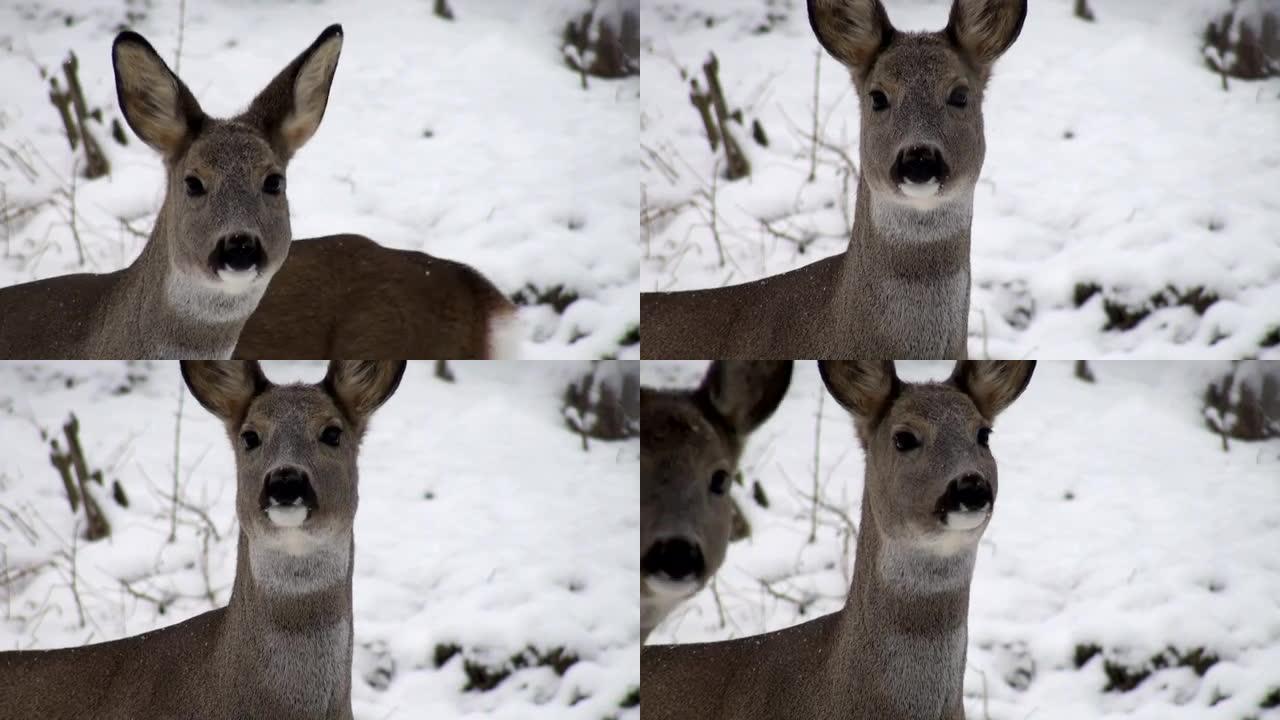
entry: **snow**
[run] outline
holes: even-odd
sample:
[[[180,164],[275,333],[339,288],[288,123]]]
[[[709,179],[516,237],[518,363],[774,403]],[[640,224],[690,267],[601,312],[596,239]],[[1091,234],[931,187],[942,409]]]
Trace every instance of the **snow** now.
[[[965,692],[968,717],[995,720],[1159,719],[1232,720],[1280,717],[1280,709],[1262,709],[1261,702],[1280,682],[1280,440],[1227,444],[1205,426],[1200,396],[1227,363],[1129,362],[1091,362],[1097,384],[1075,380],[1070,363],[1040,362],[1025,394],[997,419],[990,443],[999,468],[999,498],[980,544],[972,588]],[[864,464],[849,416],[826,393],[813,362],[799,363],[780,409],[749,440],[741,464],[745,482],[732,490],[754,533],[731,546],[714,584],[720,602],[707,590],[681,606],[650,636],[650,643],[689,642],[742,637],[793,625],[842,608],[850,583],[857,536],[843,518],[859,519]],[[1184,656],[1199,648],[1220,658],[1200,677],[1187,666],[1156,671],[1131,692],[1104,692],[1106,661],[1134,669],[1172,647]],[[645,363],[641,373],[646,386],[694,386],[704,369],[700,363]],[[951,371],[948,363],[898,363],[904,380],[944,379]],[[816,514],[816,541],[809,544],[816,457],[819,493],[827,506]],[[1076,669],[1076,653],[1092,644],[1102,651]],[[768,509],[752,500],[751,485],[758,480],[769,499]]]
[[[375,413],[360,449],[360,500],[355,526],[353,699],[356,719],[446,717],[639,719],[638,708],[623,706],[639,685],[638,540],[638,440],[582,443],[560,414],[561,392],[586,363],[452,363],[456,385],[433,378],[433,363],[411,363],[396,394]],[[185,394],[176,362],[84,363],[0,363],[0,649],[49,648],[104,641],[167,626],[228,602],[235,567],[236,540],[234,463],[230,443],[222,424]],[[49,457],[49,441],[74,411],[87,461],[123,486],[131,505],[120,509],[105,492],[96,494],[114,529],[111,538],[92,543],[74,539],[74,519]],[[465,691],[467,661],[497,670],[517,655],[551,656],[558,647],[579,658],[560,676],[551,668],[531,663],[489,691]],[[267,362],[264,371],[274,382],[319,381],[325,370],[320,363]],[[184,508],[177,512],[176,539],[169,543],[176,442]],[[462,650],[437,668],[437,656],[454,646]],[[81,623],[70,568],[74,552]]]
[[[635,357],[639,348],[620,343],[638,323],[638,79],[590,80],[587,90],[561,57],[559,36],[567,20],[587,7],[581,0],[454,2],[455,22],[432,16],[430,1],[380,1],[375,12],[355,0],[327,0],[299,4],[188,3],[179,73],[208,114],[226,116],[242,110],[259,90],[333,21],[343,23],[344,43],[329,101],[320,129],[292,160],[288,179],[293,235],[302,238],[342,232],[364,234],[389,247],[417,250],[471,264],[509,295],[549,292],[558,285],[579,297],[562,316],[543,305],[522,308],[523,356],[540,358]],[[96,134],[112,164],[112,175],[91,182],[75,176],[71,152],[41,73],[58,75],[67,51],[76,52],[87,102],[120,122],[110,58],[111,41],[125,25],[145,35],[172,67],[179,42],[178,2],[132,6],[106,0],[0,4],[0,287],[75,272],[106,272],[122,268],[139,255],[163,197],[162,161],[126,128],[130,144],[122,148],[100,127]]]
[[[1103,358],[1280,357],[1273,333],[1280,324],[1280,202],[1280,78],[1227,84],[1205,67],[1200,44],[1205,23],[1229,5],[1225,0],[1090,0],[1098,22],[1074,19],[1071,0],[1033,1],[1020,38],[997,64],[983,103],[987,154],[974,199],[969,353],[974,357]],[[736,284],[783,272],[844,251],[852,218],[859,136],[857,100],[846,71],[818,48],[801,2],[722,0],[714,2],[643,2],[642,43],[643,252],[642,290],[680,290]],[[731,183],[714,175],[717,166],[697,113],[688,101],[689,83],[713,51],[730,109],[742,108],[746,127],[731,126],[753,165],[752,177]],[[902,29],[939,29],[945,25],[950,0],[890,0],[885,3],[894,25]],[[1138,309],[1158,302],[1168,302],[1131,330],[1109,329],[1108,306]],[[815,64],[820,57],[817,120],[825,143],[816,150],[815,179],[809,183]],[[1198,315],[1191,294],[1196,287],[1218,298]],[[771,144],[765,149],[751,139],[750,123],[761,122]],[[721,266],[715,234],[728,257]]]

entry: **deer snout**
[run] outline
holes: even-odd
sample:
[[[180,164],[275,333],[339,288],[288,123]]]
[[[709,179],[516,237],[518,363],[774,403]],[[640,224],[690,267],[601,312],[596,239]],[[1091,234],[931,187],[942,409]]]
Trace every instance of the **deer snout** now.
[[[939,499],[936,512],[943,524],[952,529],[971,530],[981,525],[990,515],[994,499],[994,495],[991,484],[981,474],[969,473],[949,482],[943,496]]]
[[[924,197],[934,195],[949,176],[949,168],[940,149],[930,145],[917,145],[903,149],[898,153],[891,171],[892,178],[904,193],[913,197]]]
[[[670,538],[655,542],[642,557],[641,562],[643,574],[651,585],[672,586],[671,590],[680,594],[690,594],[695,591],[702,578],[706,568],[704,555],[699,545],[683,538]]]
[[[258,234],[249,232],[235,232],[220,238],[210,257],[210,264],[215,272],[222,276],[224,272],[243,273],[253,270],[260,270],[266,263],[266,253]]]
[[[318,501],[308,474],[299,468],[288,466],[274,469],[266,476],[260,498],[260,506],[274,524],[281,527],[295,528],[301,525],[318,506]]]

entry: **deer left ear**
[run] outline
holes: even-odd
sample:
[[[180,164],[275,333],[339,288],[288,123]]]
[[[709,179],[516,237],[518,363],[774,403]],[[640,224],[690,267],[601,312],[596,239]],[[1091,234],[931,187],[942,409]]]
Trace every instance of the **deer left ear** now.
[[[312,44],[278,74],[252,102],[241,118],[261,128],[277,151],[287,160],[315,134],[323,117],[343,42],[343,32],[340,25],[335,24],[323,31]]]
[[[1019,36],[1027,14],[1027,0],[954,0],[945,34],[956,46],[964,51],[978,64],[989,67],[1010,47]]]
[[[949,382],[970,396],[980,413],[991,421],[1018,398],[1028,385],[1036,365],[1036,361],[962,361],[957,364]]]

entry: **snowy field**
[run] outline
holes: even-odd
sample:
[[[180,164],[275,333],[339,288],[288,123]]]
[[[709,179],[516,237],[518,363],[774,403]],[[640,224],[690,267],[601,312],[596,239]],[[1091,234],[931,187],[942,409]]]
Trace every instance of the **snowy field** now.
[[[639,648],[638,573],[638,441],[588,444],[564,428],[559,395],[584,363],[453,363],[456,385],[433,378],[431,363],[411,363],[398,391],[373,417],[360,454],[360,504],[355,523],[355,648],[353,696],[357,719],[488,717],[512,719],[638,720]],[[118,638],[165,626],[226,603],[234,576],[237,533],[233,455],[221,424],[185,393],[176,362],[78,363],[0,363],[0,635],[0,649],[63,647]],[[75,523],[42,435],[60,436],[62,423],[75,412],[87,461],[125,488],[130,505],[121,509],[105,494],[100,498],[114,528],[112,538],[92,543],[73,541]],[[272,363],[264,364],[272,381],[319,381],[325,370],[321,363]],[[175,463],[183,502],[176,516],[176,540],[168,542]],[[464,689],[473,682],[496,685],[490,690]],[[513,670],[515,656],[528,664]]]
[[[180,74],[207,112],[218,117],[236,113],[331,22],[343,23],[344,43],[324,121],[289,167],[289,197],[295,238],[346,232],[364,234],[387,246],[415,250],[472,264],[510,297],[541,298],[521,311],[528,330],[523,352],[530,357],[638,356],[634,336],[638,321],[638,80],[590,80],[587,90],[560,57],[561,33],[566,22],[589,7],[587,0],[493,0],[454,2],[455,21],[437,19],[428,0],[188,3],[184,32],[179,35],[179,3],[120,0],[54,0],[0,4],[0,286],[74,272],[106,272],[124,267],[140,253],[162,199],[163,171],[158,156],[128,131],[129,145],[121,148],[101,126],[96,134],[112,163],[112,175],[92,181],[75,178],[72,154],[41,73],[55,73],[70,50],[76,53],[87,104],[102,109],[106,124],[119,118],[110,55],[112,39],[125,26],[144,34],[172,68],[181,36]],[[76,234],[86,257],[80,262]]]
[[[1225,93],[1220,78],[1205,68],[1200,49],[1205,21],[1228,6],[1228,0],[1089,0],[1098,20],[1091,24],[1072,17],[1072,0],[1033,0],[1021,37],[998,63],[984,105],[988,154],[974,200],[970,356],[1060,358],[1123,356],[1144,358],[1278,356],[1280,343],[1280,78],[1259,82],[1232,81]],[[642,4],[642,117],[642,288],[646,291],[715,287],[777,274],[843,251],[847,244],[856,178],[844,156],[858,163],[858,103],[846,71],[818,47],[800,0],[665,0]],[[716,161],[688,93],[690,76],[706,87],[701,65],[714,51],[729,107],[742,109],[745,125],[735,132],[753,166],[753,176],[733,182],[715,178]],[[942,29],[951,0],[884,0],[892,21],[898,29]],[[817,117],[823,144],[816,152],[816,178],[809,183],[816,61],[820,56]],[[750,126],[758,119],[770,141],[764,148],[751,139]],[[727,257],[720,263],[713,225]]]
[[[999,501],[980,546],[972,592],[965,691],[968,717],[993,720],[1078,720],[1085,718],[1168,720],[1242,720],[1280,717],[1280,470],[1280,441],[1224,444],[1202,424],[1200,394],[1221,363],[1092,363],[1096,385],[1074,379],[1070,363],[1041,363],[1024,395],[996,421],[991,447],[999,465]],[[848,415],[827,395],[813,363],[800,363],[781,408],[749,441],[741,466],[746,483],[732,490],[754,531],[751,537],[733,544],[714,585],[720,602],[708,589],[675,612],[650,638],[650,643],[689,642],[740,637],[792,625],[841,608],[853,567],[854,530],[832,511],[817,512],[817,540],[809,545],[814,468],[824,502],[859,519],[864,464]],[[704,369],[697,363],[644,363],[643,374],[647,386],[693,386]],[[944,378],[951,369],[945,362],[899,365],[904,379]],[[1132,684],[1157,656],[1172,658],[1181,657],[1126,691],[1104,690],[1112,679]],[[751,484],[758,480],[768,496],[768,509],[752,500]]]

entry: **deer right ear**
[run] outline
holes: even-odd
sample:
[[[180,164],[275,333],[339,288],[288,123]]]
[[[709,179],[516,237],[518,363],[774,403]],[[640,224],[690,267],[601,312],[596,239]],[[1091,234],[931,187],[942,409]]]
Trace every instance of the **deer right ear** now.
[[[1018,398],[1028,385],[1035,367],[1036,361],[960,361],[956,366],[950,379],[951,383],[970,396],[980,413],[991,421]]]
[[[827,389],[840,405],[863,421],[872,422],[883,414],[900,391],[901,383],[897,376],[892,361],[828,361],[818,362],[821,377]]]
[[[192,395],[203,406],[228,424],[239,425],[243,420],[252,400],[271,386],[256,361],[182,361],[180,365],[183,378]]]
[[[118,102],[127,123],[144,142],[168,158],[178,155],[200,128],[205,116],[191,92],[172,72],[148,42],[139,34],[128,31],[119,34],[114,42],[112,53]]]
[[[697,392],[705,397],[717,414],[727,422],[738,435],[747,435],[769,418],[781,402],[789,386],[793,365],[792,361],[760,361],[714,360]]]
[[[850,68],[867,69],[875,56],[889,45],[894,37],[895,31],[880,0],[807,0],[808,15],[812,29],[822,47],[836,59]]]

